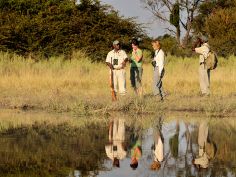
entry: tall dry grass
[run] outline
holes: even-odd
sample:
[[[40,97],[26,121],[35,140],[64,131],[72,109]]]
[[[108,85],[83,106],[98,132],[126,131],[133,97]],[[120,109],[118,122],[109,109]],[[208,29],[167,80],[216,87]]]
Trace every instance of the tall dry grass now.
[[[0,104],[4,107],[23,107],[27,108],[28,106],[37,107],[44,109],[70,111],[74,109],[78,111],[85,112],[89,109],[97,109],[105,107],[110,104],[109,71],[108,67],[103,63],[92,63],[83,51],[78,51],[73,53],[71,60],[64,60],[64,56],[54,57],[36,62],[29,58],[25,59],[16,55],[8,53],[0,53]],[[195,96],[199,93],[198,70],[198,58],[179,58],[168,55],[165,66],[166,70],[164,81],[164,89],[174,98],[179,98],[183,96]],[[227,59],[219,58],[219,64],[216,70],[211,71],[211,85],[212,95],[219,97],[228,97],[236,94],[236,57],[233,56]],[[152,93],[152,83],[153,73],[151,64],[144,64],[143,85],[144,95]],[[129,75],[129,67],[128,64],[126,68],[127,74],[127,97],[133,97],[133,91],[130,86]]]

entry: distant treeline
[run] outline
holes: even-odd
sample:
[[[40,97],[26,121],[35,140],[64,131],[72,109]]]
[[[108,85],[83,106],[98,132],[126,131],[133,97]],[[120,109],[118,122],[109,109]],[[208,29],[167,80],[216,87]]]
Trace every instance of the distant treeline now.
[[[75,1],[65,0],[0,0],[0,50],[7,51],[12,51],[22,55],[32,54],[36,55],[48,56],[64,54],[68,55],[75,49],[83,49],[96,60],[101,60],[111,48],[112,41],[118,38],[123,39],[124,47],[126,48],[132,36],[139,37],[143,37],[145,36],[140,25],[135,23],[133,19],[120,17],[117,11],[106,5],[101,5],[99,1],[86,0],[82,0],[77,5]]]
[[[146,35],[142,24],[137,24],[133,18],[124,18],[110,6],[101,4],[99,0],[81,0],[78,2],[75,0],[0,0],[0,50],[3,51],[13,52],[25,56],[38,56],[35,58],[48,57],[62,54],[69,58],[73,50],[85,50],[94,61],[103,61],[107,53],[111,48],[112,41],[116,39],[121,40],[124,49],[129,50],[130,44],[129,42],[132,37],[140,37],[143,39],[142,48],[145,47],[151,49],[150,38]],[[209,34],[209,42],[218,53],[222,55],[228,55],[235,54],[236,48],[236,9],[235,0],[222,1],[218,0],[210,5],[208,1],[199,8],[199,14],[196,18],[196,22],[194,28],[195,31]],[[183,48],[179,47],[174,37],[167,35],[161,37],[164,50],[169,54],[181,56],[192,55],[191,48],[192,42],[194,42],[194,38],[190,39],[187,47]]]

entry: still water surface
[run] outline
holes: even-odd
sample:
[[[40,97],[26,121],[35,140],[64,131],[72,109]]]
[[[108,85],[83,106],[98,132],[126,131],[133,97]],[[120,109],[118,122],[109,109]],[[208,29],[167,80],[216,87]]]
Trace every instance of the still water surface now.
[[[162,177],[203,176],[220,176],[235,177],[236,173],[236,122],[234,118],[218,119],[200,119],[196,120],[178,119],[173,118],[167,119],[162,116],[158,116],[147,123],[145,120],[137,121],[134,119],[128,120],[118,117],[113,118],[103,123],[90,123],[84,127],[71,126],[70,124],[64,123],[56,125],[45,123],[35,123],[32,125],[22,125],[2,130],[0,134],[0,176],[13,177],[34,177],[38,176],[73,177],[89,176],[110,177],[154,177],[158,176]]]

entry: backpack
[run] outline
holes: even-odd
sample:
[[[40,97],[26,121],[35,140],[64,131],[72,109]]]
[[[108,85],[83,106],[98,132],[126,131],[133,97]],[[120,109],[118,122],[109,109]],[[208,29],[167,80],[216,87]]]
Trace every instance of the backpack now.
[[[218,60],[215,52],[214,51],[210,51],[208,54],[207,59],[206,57],[205,62],[207,69],[212,70],[216,68],[217,66]]]

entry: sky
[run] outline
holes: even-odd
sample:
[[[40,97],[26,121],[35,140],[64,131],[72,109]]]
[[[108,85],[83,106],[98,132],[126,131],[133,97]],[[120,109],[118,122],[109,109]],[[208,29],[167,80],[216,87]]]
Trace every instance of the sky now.
[[[141,0],[101,0],[101,3],[109,4],[109,5],[113,6],[115,10],[118,10],[120,15],[126,17],[134,17],[138,18],[136,20],[137,23],[142,23],[147,27],[146,31],[149,36],[154,38],[165,34],[166,32],[164,28],[164,25],[154,19],[153,15],[146,9],[144,9],[143,4],[139,1]]]

